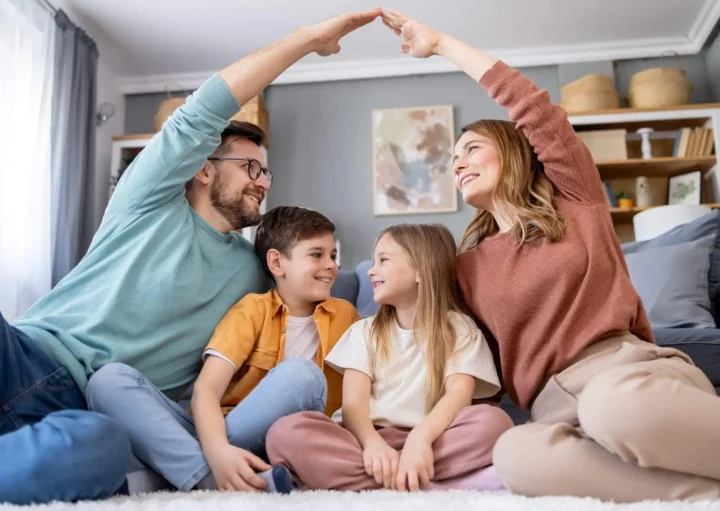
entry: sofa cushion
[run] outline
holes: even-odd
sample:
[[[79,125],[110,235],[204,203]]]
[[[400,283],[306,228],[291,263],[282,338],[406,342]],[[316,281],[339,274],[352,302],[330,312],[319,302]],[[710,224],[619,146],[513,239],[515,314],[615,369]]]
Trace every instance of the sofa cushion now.
[[[709,254],[715,245],[716,235],[710,235],[695,241],[669,246],[645,249],[625,256],[631,280],[642,301],[653,328],[715,328],[715,321],[712,314],[708,288],[708,270],[710,263]]]
[[[367,273],[372,266],[372,261],[364,261],[357,265],[356,270],[355,270],[359,284],[358,295],[356,303],[356,308],[363,317],[371,316],[377,313],[378,308],[378,304],[374,301],[371,281]]]
[[[709,256],[710,265],[708,275],[708,292],[711,306],[710,310],[717,325],[720,320],[720,211],[715,210],[687,224],[678,226],[663,234],[653,239],[622,244],[622,250],[627,255],[653,248],[671,246],[698,240],[711,235],[715,236],[714,246],[710,250]]]
[[[696,366],[704,372],[716,388],[720,388],[720,329],[689,329],[653,329],[656,343],[661,346],[672,347],[684,352],[692,359]]]
[[[353,304],[355,304],[357,298],[359,286],[358,279],[354,270],[342,270],[339,273],[331,289],[331,296],[345,300]]]

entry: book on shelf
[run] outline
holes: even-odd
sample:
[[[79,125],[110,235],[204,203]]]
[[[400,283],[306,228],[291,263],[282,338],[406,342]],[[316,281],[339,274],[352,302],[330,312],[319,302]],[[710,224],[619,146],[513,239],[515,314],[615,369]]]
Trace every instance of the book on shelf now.
[[[618,207],[618,202],[615,196],[612,191],[608,181],[603,181],[603,183],[605,190],[609,207],[616,208]]]
[[[677,134],[675,147],[673,153],[675,157],[684,158],[705,157],[712,156],[714,145],[714,134],[713,129],[705,128],[681,128]]]

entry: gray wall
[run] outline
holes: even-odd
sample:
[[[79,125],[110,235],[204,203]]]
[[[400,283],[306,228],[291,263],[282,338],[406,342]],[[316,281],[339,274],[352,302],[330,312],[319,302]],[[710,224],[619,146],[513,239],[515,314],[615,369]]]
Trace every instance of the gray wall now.
[[[506,112],[495,104],[480,87],[464,74],[454,74],[279,86],[272,86],[267,92],[267,102],[270,113],[270,134],[269,165],[277,177],[269,196],[269,206],[288,204],[311,207],[324,213],[336,224],[342,247],[342,268],[348,268],[369,257],[373,241],[378,232],[389,225],[402,222],[438,222],[447,226],[459,240],[464,228],[472,218],[473,212],[458,196],[459,211],[455,213],[373,217],[371,115],[372,109],[450,104],[454,105],[456,135],[461,126],[482,117],[507,118]],[[525,69],[526,73],[542,87],[552,91],[558,91],[557,70],[553,67]],[[560,100],[553,92],[553,100]]]
[[[342,243],[342,267],[346,269],[369,257],[373,240],[378,232],[389,225],[402,222],[441,222],[449,227],[458,240],[473,214],[458,196],[459,212],[442,214],[374,217],[372,210],[372,176],[371,113],[373,109],[448,104],[454,105],[456,135],[462,125],[482,117],[507,119],[507,113],[495,104],[478,85],[461,73],[336,82],[270,86],[264,96],[270,113],[270,134],[269,165],[276,178],[268,200],[269,207],[285,204],[304,206],[320,210],[336,223],[338,236]],[[720,75],[710,67],[710,52],[720,53],[717,42],[710,51],[682,58],[682,64],[694,86],[692,102],[720,100],[712,91],[720,86]],[[126,134],[152,132],[152,119],[165,94],[127,96],[126,106]],[[560,84],[574,78],[581,68],[574,65],[570,67],[547,66],[521,69],[542,88],[548,89],[554,102],[560,101]],[[625,95],[629,76],[636,71],[660,65],[660,58],[617,62],[617,89]],[[593,69],[606,70],[612,67],[591,65]]]

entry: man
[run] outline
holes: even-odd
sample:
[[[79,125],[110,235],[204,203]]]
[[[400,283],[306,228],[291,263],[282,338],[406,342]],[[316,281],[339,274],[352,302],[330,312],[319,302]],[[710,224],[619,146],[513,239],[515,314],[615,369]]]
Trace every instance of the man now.
[[[259,222],[259,205],[271,183],[259,146],[263,133],[250,125],[238,124],[221,136],[232,116],[294,62],[313,52],[325,57],[340,51],[339,39],[380,15],[377,10],[338,16],[298,31],[236,62],[208,80],[166,123],[129,168],[117,187],[88,253],[70,274],[12,325],[0,318],[0,502],[24,503],[108,497],[123,485],[130,458],[130,447],[126,432],[106,417],[86,411],[84,392],[89,377],[103,365],[119,361],[134,367],[171,398],[177,398],[199,372],[202,350],[226,311],[246,293],[266,291],[268,283],[252,246],[235,231]]]

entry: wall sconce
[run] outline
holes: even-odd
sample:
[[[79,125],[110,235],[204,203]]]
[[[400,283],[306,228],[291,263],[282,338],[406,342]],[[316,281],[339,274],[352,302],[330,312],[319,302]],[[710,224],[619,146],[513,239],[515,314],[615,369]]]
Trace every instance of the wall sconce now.
[[[112,117],[114,116],[115,112],[114,106],[111,103],[105,102],[98,106],[98,110],[96,114],[96,125],[99,126],[103,124]]]

